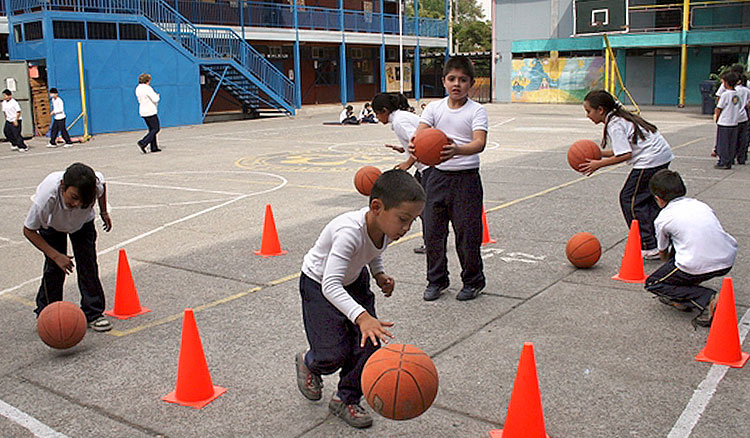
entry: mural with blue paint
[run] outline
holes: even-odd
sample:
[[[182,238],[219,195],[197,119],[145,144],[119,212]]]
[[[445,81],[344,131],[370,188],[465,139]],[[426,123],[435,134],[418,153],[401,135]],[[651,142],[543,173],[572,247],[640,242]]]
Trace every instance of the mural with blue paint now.
[[[563,103],[580,103],[590,90],[603,88],[603,73],[604,57],[578,57],[576,58],[536,58],[514,59],[512,63],[513,72],[511,76],[512,102]]]

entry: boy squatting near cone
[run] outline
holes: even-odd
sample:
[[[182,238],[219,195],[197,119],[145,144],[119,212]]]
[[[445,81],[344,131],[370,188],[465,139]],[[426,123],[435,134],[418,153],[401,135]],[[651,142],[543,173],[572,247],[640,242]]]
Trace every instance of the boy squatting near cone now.
[[[393,336],[388,329],[394,323],[377,320],[374,295],[370,290],[370,272],[386,297],[391,296],[395,285],[394,279],[385,274],[381,255],[389,244],[406,234],[425,206],[425,194],[419,183],[404,170],[394,169],[385,172],[377,179],[372,189],[368,207],[343,214],[335,218],[324,228],[312,249],[305,255],[300,280],[303,321],[310,349],[305,353],[299,352],[295,358],[298,386],[303,395],[310,400],[319,400],[322,396],[322,376],[341,370],[338,387],[329,404],[329,410],[352,427],[363,428],[371,426],[373,418],[359,405],[362,394],[360,379],[365,362],[378,349],[379,341],[387,343]]]
[[[77,271],[79,288],[81,295],[81,306],[90,328],[101,332],[111,330],[112,325],[102,314],[105,308],[105,297],[99,277],[96,250],[97,233],[94,224],[94,204],[97,200],[105,231],[111,231],[112,223],[107,208],[107,193],[103,175],[83,163],[74,163],[63,172],[52,172],[37,187],[34,199],[24,224],[23,235],[46,256],[42,280],[36,299],[37,307],[34,312],[38,315],[49,304],[63,299],[63,286],[66,275],[72,272],[74,265]],[[74,257],[67,256],[67,239],[69,235],[72,244]]]
[[[727,274],[733,266],[737,250],[737,241],[723,229],[714,211],[706,204],[695,199],[686,197],[686,188],[678,173],[664,169],[654,174],[650,181],[650,188],[661,210],[655,221],[656,236],[660,257],[665,263],[646,279],[645,288],[659,297],[660,302],[690,313],[695,307],[702,312],[692,321],[695,324],[707,327],[711,325],[718,294],[712,289],[699,285],[704,281]],[[673,251],[667,252],[671,243]]]

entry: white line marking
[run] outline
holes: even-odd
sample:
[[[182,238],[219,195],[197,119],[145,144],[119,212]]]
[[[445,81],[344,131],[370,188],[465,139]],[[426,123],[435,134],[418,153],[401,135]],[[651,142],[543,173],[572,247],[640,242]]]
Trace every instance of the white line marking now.
[[[198,204],[205,203],[222,202],[228,200],[227,198],[218,198],[216,199],[212,199],[192,201],[179,202],[159,204],[149,204],[129,206],[118,206],[116,210],[134,209],[153,208],[157,208],[178,206],[182,206]],[[111,206],[109,210],[114,210]]]
[[[508,119],[498,123],[494,124],[489,127],[491,129],[511,122],[517,119],[514,117],[509,119]]]
[[[152,188],[175,190],[179,190],[191,192],[196,192],[216,194],[236,196],[242,195],[242,193],[231,192],[210,190],[202,189],[198,189],[186,187],[176,186],[168,186],[153,184],[133,183],[129,182],[113,181],[108,181],[109,184],[141,187]]]
[[[28,430],[36,437],[45,438],[67,438],[67,436],[52,429],[29,415],[6,403],[0,400],[0,414]]]
[[[718,385],[723,378],[730,367],[723,365],[717,365],[713,364],[709,370],[705,379],[699,384],[687,406],[680,416],[668,435],[667,438],[685,438],[689,437],[693,429],[698,422],[701,416],[717,389]],[[750,308],[744,315],[739,324],[740,346],[742,344],[750,328]]]

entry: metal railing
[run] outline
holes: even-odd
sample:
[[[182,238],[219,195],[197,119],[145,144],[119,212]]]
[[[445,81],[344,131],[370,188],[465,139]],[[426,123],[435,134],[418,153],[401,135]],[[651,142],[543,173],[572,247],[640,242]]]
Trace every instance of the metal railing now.
[[[713,1],[690,2],[690,17],[689,30],[717,30],[750,28],[750,0],[721,0]],[[682,30],[683,3],[679,3],[654,5],[650,4],[635,4],[631,2],[629,9],[629,32],[636,33],[655,32],[672,32]]]

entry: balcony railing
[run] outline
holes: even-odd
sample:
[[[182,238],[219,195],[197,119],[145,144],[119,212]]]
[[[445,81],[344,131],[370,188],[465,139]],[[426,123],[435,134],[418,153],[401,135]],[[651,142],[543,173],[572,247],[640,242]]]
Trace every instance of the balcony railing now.
[[[689,30],[714,30],[750,28],[750,0],[711,1],[691,2]],[[629,13],[629,32],[633,33],[658,32],[670,32],[682,30],[683,10],[683,3],[665,4],[645,4],[644,0],[638,0],[630,2]]]

